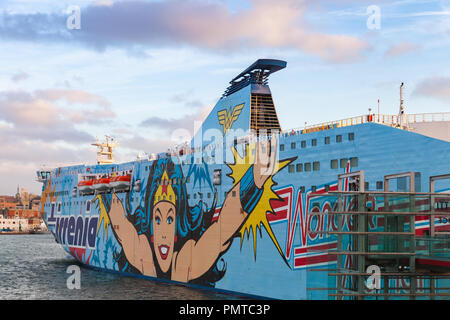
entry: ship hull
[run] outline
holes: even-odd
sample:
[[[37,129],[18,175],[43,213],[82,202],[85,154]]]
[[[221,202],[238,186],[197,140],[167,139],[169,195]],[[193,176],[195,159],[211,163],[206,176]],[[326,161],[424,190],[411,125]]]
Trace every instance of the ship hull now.
[[[37,173],[44,181],[41,208],[48,228],[65,250],[82,263],[93,268],[247,295],[281,299],[328,299],[332,290],[320,290],[338,285],[353,286],[351,277],[338,278],[320,270],[335,270],[342,267],[351,268],[355,262],[350,255],[336,256],[333,251],[355,248],[350,239],[342,241],[335,231],[350,231],[355,221],[350,217],[340,220],[326,212],[352,210],[363,204],[368,211],[377,211],[389,206],[398,210],[405,208],[405,204],[368,198],[364,201],[342,201],[330,192],[375,191],[430,192],[449,193],[450,179],[440,181],[435,185],[430,179],[450,174],[450,142],[412,132],[394,122],[394,116],[384,117],[370,115],[282,133],[267,80],[269,75],[286,67],[286,61],[260,59],[231,81],[230,85],[203,123],[188,146],[170,153],[159,154],[154,160],[146,159],[119,164],[85,165],[58,168],[50,173]],[[101,194],[85,195],[77,190],[78,182],[94,176],[110,179],[116,172],[127,172],[130,176],[130,187],[122,190],[105,189]],[[450,222],[446,219],[434,219],[418,216],[409,221],[409,235],[426,235],[434,222],[434,230],[450,232]],[[384,284],[401,293],[407,293],[408,281],[392,278]],[[407,203],[408,208],[426,208],[427,202],[413,200]],[[431,286],[429,279],[415,284],[419,291]],[[432,285],[439,287],[450,287],[449,280],[440,280]],[[379,222],[369,219],[369,228],[376,231]],[[387,237],[374,245],[382,243],[389,247],[392,241]],[[388,178],[401,173],[387,185]],[[359,282],[359,291],[364,291],[363,284]],[[444,269],[450,261],[442,260]],[[411,258],[408,264],[414,266],[415,260]],[[406,123],[402,117],[398,123]]]
[[[364,170],[369,189],[376,189],[376,184],[387,175],[400,172],[416,171],[415,191],[429,191],[429,176],[441,175],[450,172],[448,157],[450,153],[450,143],[397,129],[375,124],[367,124],[315,133],[281,136],[277,144],[286,146],[279,153],[280,160],[289,159],[289,164],[273,176],[274,183],[271,187],[279,199],[271,199],[271,213],[267,213],[267,226],[262,219],[247,229],[236,229],[226,249],[217,249],[220,245],[220,232],[211,238],[209,244],[202,249],[215,251],[215,264],[196,279],[190,279],[181,282],[207,288],[257,296],[281,299],[328,299],[327,293],[307,289],[313,287],[327,287],[332,279],[310,270],[324,268],[336,268],[336,259],[331,259],[326,250],[336,248],[336,237],[319,233],[330,229],[333,222],[328,218],[316,222],[306,212],[314,206],[320,211],[327,211],[335,207],[335,199],[310,197],[314,188],[316,193],[328,190],[337,190],[337,174]],[[120,170],[133,170],[132,181],[142,181],[140,191],[119,192],[115,194],[122,207],[122,213],[136,225],[138,215],[145,216],[150,206],[147,191],[151,188],[152,174],[151,170],[158,162],[163,163],[171,162],[180,169],[182,181],[189,198],[187,202],[190,208],[199,208],[199,204],[208,210],[212,210],[209,226],[219,223],[226,199],[234,185],[232,164],[200,164],[189,161],[190,154],[183,157],[168,157],[164,160],[130,162],[121,165],[101,166],[61,168],[60,173],[45,188],[43,198],[47,200],[44,205],[45,217],[48,228],[65,250],[81,262],[93,268],[153,279],[158,278],[168,281],[180,282],[167,272],[151,273],[132,264],[133,258],[128,257],[116,229],[108,214],[112,206],[113,194],[95,195],[59,196],[55,184],[57,180],[73,181],[68,185],[62,184],[62,189],[71,190],[76,184],[77,175],[89,172]],[[303,150],[297,146],[300,141],[323,140],[325,136],[347,136],[350,132],[354,139],[328,145],[308,146]],[[155,255],[160,253],[152,244],[150,228],[135,228],[136,234],[145,235],[151,249],[148,254]],[[297,163],[314,163],[316,159],[320,164],[320,169],[297,172]],[[416,221],[416,233],[420,234],[429,229],[429,220]],[[346,159],[346,168],[330,168],[330,162],[335,159]],[[212,181],[216,170],[221,170],[222,180],[220,185],[214,185]],[[190,240],[200,241],[202,235],[194,233],[194,228],[187,236]],[[442,183],[439,192],[448,192],[450,186]],[[231,146],[227,152],[231,160],[236,156],[232,151],[235,146]],[[140,225],[150,224],[149,219],[142,218]],[[63,203],[61,211],[57,212],[55,204]],[[438,228],[448,228],[448,223],[441,223]],[[318,232],[314,235],[306,232],[311,229]]]

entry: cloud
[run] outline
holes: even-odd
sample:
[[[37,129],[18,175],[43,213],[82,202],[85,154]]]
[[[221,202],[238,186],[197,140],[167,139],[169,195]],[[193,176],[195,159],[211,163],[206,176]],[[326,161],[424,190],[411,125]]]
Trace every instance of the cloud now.
[[[435,76],[423,80],[417,85],[413,92],[413,95],[428,97],[439,99],[446,101],[450,101],[450,77]]]
[[[197,120],[201,122],[204,120],[211,110],[211,106],[206,106],[196,110],[194,113],[183,116],[176,118],[169,119],[157,117],[150,117],[141,122],[140,126],[144,127],[157,128],[163,130],[168,133],[172,133],[176,130],[187,130],[193,137],[194,131],[194,124]]]
[[[192,46],[224,53],[228,53],[250,48],[281,48],[296,49],[317,56],[326,61],[336,63],[352,62],[364,58],[364,53],[371,48],[366,42],[356,37],[342,34],[335,35],[316,31],[306,21],[305,16],[308,6],[306,0],[250,0],[251,7],[234,12],[223,2],[215,2],[195,0],[173,0],[156,2],[136,1],[105,2],[107,5],[89,5],[81,9],[81,30],[69,30],[65,28],[67,16],[55,14],[32,13],[28,14],[10,14],[5,12],[0,15],[0,38],[33,41],[77,41],[97,50],[104,50],[109,47],[122,47],[128,52],[143,53],[142,46]],[[137,54],[143,57],[147,54]]]
[[[75,148],[67,146],[63,146],[53,143],[28,139],[23,139],[19,141],[11,139],[0,139],[0,148],[8,151],[0,153],[0,161],[3,165],[7,162],[13,162],[19,165],[31,163],[37,165],[45,164],[57,166],[66,163],[80,163],[87,162],[90,158],[93,162],[95,159],[95,148],[88,145]],[[4,131],[0,130],[3,137]]]
[[[417,44],[412,43],[408,42],[403,42],[392,46],[386,51],[385,56],[385,57],[390,58],[409,53],[420,49],[421,47]]]
[[[42,184],[35,182],[36,172],[43,164],[49,167],[56,167],[82,163],[87,162],[94,163],[96,155],[94,148],[82,147],[72,148],[35,140],[27,140],[22,138],[21,140],[10,139],[4,136],[4,133],[0,127],[0,150],[4,150],[0,154],[0,194],[13,194],[15,189],[18,184],[33,193],[40,194]]]
[[[45,90],[37,90],[35,93],[36,97],[41,98],[45,100],[54,102],[63,99],[70,104],[82,103],[87,104],[96,104],[104,107],[109,106],[109,102],[104,98],[100,96],[83,91],[79,90],[50,89]]]
[[[17,73],[12,76],[11,79],[14,82],[18,82],[28,79],[30,76],[26,73],[22,71],[21,71]]]
[[[73,90],[38,90],[33,93],[29,93],[24,91],[10,91],[0,92],[0,120],[9,125],[3,128],[2,136],[11,139],[15,139],[19,141],[23,138],[45,141],[64,141],[74,143],[91,141],[93,137],[88,133],[75,128],[75,124],[90,123],[98,123],[115,117],[115,114],[110,110],[109,105],[104,98],[86,92]],[[96,106],[84,110],[80,109],[69,108],[58,103],[61,99],[70,104],[88,104]]]
[[[174,141],[170,139],[162,137],[158,137],[153,139],[147,138],[140,135],[133,135],[133,136],[126,138],[121,139],[120,143],[128,149],[135,151],[128,154],[127,155],[129,159],[130,155],[132,157],[137,155],[137,152],[142,152],[150,154],[153,153],[158,153],[166,151],[170,147],[174,146]]]
[[[95,139],[90,133],[77,127],[78,124],[100,124],[115,117],[115,115],[110,109],[108,101],[102,97],[94,94],[78,90],[45,89],[32,92],[20,91],[0,91],[0,151],[0,171],[1,175],[0,192],[7,193],[19,183],[32,191],[39,190],[38,184],[32,182],[35,177],[35,172],[43,163],[51,167],[65,166],[77,163],[89,162],[94,163],[95,159],[95,149],[89,145]]]

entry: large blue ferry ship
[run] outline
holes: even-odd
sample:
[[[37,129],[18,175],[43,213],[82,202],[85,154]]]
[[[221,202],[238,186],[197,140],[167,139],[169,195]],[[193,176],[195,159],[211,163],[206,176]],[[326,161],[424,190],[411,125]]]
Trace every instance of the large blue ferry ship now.
[[[268,81],[269,75],[286,67],[286,61],[261,58],[235,77],[190,142],[144,159],[118,164],[112,158],[113,141],[95,144],[100,148],[97,164],[70,166],[38,171],[38,178],[43,184],[41,211],[49,230],[64,249],[83,264],[98,269],[248,295],[280,299],[328,299],[338,281],[342,287],[352,286],[350,274],[331,272],[350,268],[356,261],[353,254],[339,254],[339,250],[361,251],[362,247],[354,248],[351,237],[342,238],[353,230],[355,220],[345,218],[340,226],[339,217],[330,213],[354,210],[368,212],[386,209],[386,194],[394,194],[399,197],[390,202],[390,211],[399,212],[403,209],[401,197],[424,196],[408,202],[408,209],[413,202],[415,212],[435,210],[448,213],[448,198],[443,197],[450,191],[450,113],[409,115],[405,113],[402,98],[398,115],[371,114],[283,131],[280,125]],[[403,233],[393,233],[389,236],[435,237],[447,240],[450,224],[447,218],[428,217],[423,214],[399,223],[410,228]],[[450,270],[450,258],[445,254],[436,257],[428,253],[420,259],[416,251],[408,261],[418,270],[428,264],[440,272]],[[394,275],[383,286],[396,287],[399,293],[408,284]],[[372,232],[390,219],[369,218]],[[416,282],[415,287],[420,292],[422,286],[430,286],[429,280]],[[441,279],[432,286],[448,286],[448,280]],[[367,242],[376,246],[388,238]],[[358,203],[352,195],[367,197]],[[375,292],[366,287],[364,293]],[[378,237],[388,236],[379,231]]]

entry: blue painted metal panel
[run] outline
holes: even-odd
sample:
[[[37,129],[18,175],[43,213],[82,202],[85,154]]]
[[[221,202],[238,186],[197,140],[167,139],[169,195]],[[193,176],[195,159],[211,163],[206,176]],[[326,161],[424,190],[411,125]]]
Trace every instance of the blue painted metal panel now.
[[[219,242],[227,225],[206,243],[202,243],[206,251],[217,251],[209,268],[197,278],[186,278],[192,284],[252,295],[286,299],[327,299],[327,292],[307,291],[307,287],[329,287],[336,280],[323,273],[310,271],[313,269],[336,266],[336,260],[330,262],[326,250],[336,245],[336,237],[307,233],[308,228],[319,231],[328,229],[335,221],[310,219],[306,213],[315,208],[320,211],[330,210],[334,205],[333,201],[324,197],[310,197],[312,189],[323,190],[325,186],[336,188],[338,174],[363,170],[370,190],[376,190],[377,182],[382,181],[385,175],[409,171],[418,173],[416,182],[421,191],[429,191],[429,176],[450,173],[450,143],[410,132],[374,123],[357,125],[304,134],[282,135],[278,142],[279,161],[290,163],[270,177],[276,183],[270,186],[279,198],[269,197],[268,187],[259,203],[269,202],[272,213],[261,216],[259,224],[253,224],[250,230],[234,228],[234,235],[225,243]],[[226,138],[229,134],[225,129],[249,130],[251,92],[259,88],[247,87],[220,100],[202,125],[202,132],[197,132],[196,137],[206,145],[216,142],[215,154],[225,153],[225,163],[195,162],[211,156],[211,150],[200,150],[194,154],[153,161],[144,160],[115,165],[75,166],[57,169],[44,187],[42,204],[46,223],[64,249],[82,262],[92,267],[143,276],[154,276],[168,280],[181,281],[175,276],[183,273],[172,264],[164,272],[165,248],[158,248],[153,245],[155,228],[155,208],[159,203],[155,195],[158,191],[175,197],[165,202],[174,204],[175,234],[173,252],[174,257],[193,241],[200,247],[200,240],[221,223],[220,216],[229,213],[226,203],[239,195],[232,192],[239,182],[232,179],[238,176],[239,167],[235,167],[234,140],[205,139],[203,134],[212,128],[216,130],[216,138]],[[141,188],[116,193],[117,200],[110,195],[72,195],[81,176],[89,174],[106,174],[132,170],[132,185],[141,180]],[[125,226],[112,221],[111,208],[119,204],[131,228],[143,242],[147,241],[150,249],[148,258],[156,268],[155,274],[140,266],[128,256],[118,235]],[[243,104],[243,108],[236,118],[225,126],[220,113],[225,110],[227,118],[235,107]],[[170,172],[170,179],[179,179],[165,189],[161,187],[163,172]],[[221,170],[221,185],[215,185],[212,180],[216,170]],[[244,146],[239,144],[236,148],[241,158],[244,154]],[[450,189],[450,184],[442,183],[439,191]],[[195,261],[191,261],[192,269],[203,267]],[[201,261],[208,259],[208,254],[198,256]],[[311,171],[305,171],[305,163],[311,164]],[[250,212],[246,222],[259,212]],[[240,215],[240,207],[233,207],[236,215]],[[302,164],[303,171],[297,172],[297,164]],[[332,167],[332,160],[337,160],[338,167]],[[402,181],[393,187],[402,188]],[[271,184],[270,178],[264,185]],[[341,159],[346,165],[341,167]]]

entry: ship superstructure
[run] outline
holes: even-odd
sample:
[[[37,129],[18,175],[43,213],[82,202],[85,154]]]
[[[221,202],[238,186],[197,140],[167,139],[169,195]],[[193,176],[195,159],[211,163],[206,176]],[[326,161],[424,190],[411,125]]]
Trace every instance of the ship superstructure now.
[[[450,231],[449,214],[450,135],[441,130],[427,130],[424,125],[430,116],[444,129],[450,121],[450,113],[407,115],[402,101],[399,116],[371,114],[289,130],[282,131],[268,81],[270,75],[287,67],[285,61],[261,58],[233,79],[190,143],[179,146],[146,159],[117,164],[109,161],[91,165],[69,166],[38,172],[39,179],[44,183],[41,206],[48,228],[63,247],[79,261],[91,267],[151,278],[156,278],[256,296],[286,299],[327,299],[331,297],[367,297],[368,290],[361,281],[365,276],[354,279],[342,270],[364,271],[370,262],[375,262],[388,269],[399,265],[420,270],[438,266],[438,274],[450,267],[447,235]],[[437,257],[429,250],[420,261],[416,259],[415,242],[432,235],[444,249]],[[394,242],[409,243],[407,265],[400,250],[386,249],[385,244]],[[402,293],[407,282],[400,286],[397,274],[382,284],[389,296],[389,286]],[[430,277],[414,286],[414,296],[432,286]],[[434,287],[448,287],[448,278],[432,279]],[[366,220],[357,217],[373,211],[384,213]],[[414,217],[407,220],[398,219],[406,209]],[[398,218],[388,218],[387,211],[396,213]],[[353,212],[353,218],[345,217],[344,212]],[[360,235],[377,238],[361,240]]]

